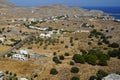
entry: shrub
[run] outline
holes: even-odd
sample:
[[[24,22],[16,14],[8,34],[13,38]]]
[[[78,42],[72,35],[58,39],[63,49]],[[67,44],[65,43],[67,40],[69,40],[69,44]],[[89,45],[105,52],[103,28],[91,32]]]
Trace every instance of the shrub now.
[[[80,80],[80,78],[76,76],[75,76],[70,79],[72,80]]]
[[[50,74],[54,75],[58,74],[58,71],[54,68],[53,67],[50,71]]]
[[[97,77],[95,76],[90,76],[89,80],[97,80]]]
[[[64,60],[64,56],[62,55],[60,56],[59,57],[60,60]]]
[[[78,40],[78,38],[75,38],[75,40]]]
[[[101,45],[102,45],[102,42],[99,42],[96,44]]]
[[[58,57],[53,57],[53,61],[57,64],[60,64],[62,62],[60,61],[59,61]]]
[[[86,60],[87,62],[88,63],[92,65],[96,65],[97,57],[96,55],[90,54],[86,56]]]
[[[99,60],[98,65],[103,66],[107,66],[107,61],[103,59],[101,60]]]
[[[79,54],[75,54],[73,57],[73,60],[77,63],[84,63],[85,61],[84,57]]]
[[[119,44],[117,43],[113,43],[109,45],[109,47],[116,48],[120,47],[119,46]]]
[[[65,45],[65,48],[68,48],[68,45]]]
[[[79,68],[75,67],[72,67],[71,70],[72,73],[78,73],[79,72]]]
[[[56,55],[58,53],[54,52],[53,55]]]
[[[79,50],[83,53],[81,54],[87,54],[87,51],[86,51],[82,49],[83,50]]]
[[[89,42],[88,41],[88,45],[91,45],[93,43]]]
[[[74,65],[74,62],[72,61],[70,61],[70,65]]]
[[[65,43],[63,42],[65,41],[61,41],[61,44]]]
[[[69,56],[69,52],[68,54],[67,52],[63,55],[68,56]]]
[[[108,75],[108,73],[104,72],[106,71],[100,70],[97,72],[97,78],[100,80],[104,77]]]
[[[74,43],[71,43],[71,46],[74,46]]]
[[[119,55],[119,51],[118,50],[114,50],[112,51],[108,51],[108,55],[111,57],[117,57]]]

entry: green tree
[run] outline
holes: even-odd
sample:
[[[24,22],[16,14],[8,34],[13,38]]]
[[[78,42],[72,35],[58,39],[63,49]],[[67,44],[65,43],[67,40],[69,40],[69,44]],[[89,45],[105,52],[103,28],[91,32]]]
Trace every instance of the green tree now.
[[[92,65],[96,65],[96,62],[98,58],[97,59],[96,55],[92,54],[90,54],[86,56],[86,62]]]
[[[64,60],[64,56],[62,55],[60,56],[59,57],[60,60]]]
[[[76,76],[74,76],[70,79],[73,80],[80,80],[80,78]]]
[[[67,52],[66,51],[64,55],[66,56],[69,56],[69,53]]]
[[[71,70],[72,73],[78,73],[79,72],[79,68],[75,67],[72,67]]]
[[[58,71],[54,68],[53,67],[50,71],[50,74],[54,75],[58,74]]]
[[[58,58],[59,57],[53,57],[53,61],[57,64],[60,64],[61,63]]]
[[[98,65],[105,66],[107,66],[107,61],[103,59],[101,59],[100,61],[99,59]]]
[[[117,57],[120,53],[120,51],[116,50],[111,50],[113,51],[108,51],[108,55],[111,57]]]
[[[72,61],[70,61],[70,65],[74,65],[74,62]]]
[[[105,72],[106,71],[100,70],[97,72],[97,79],[99,80],[103,80],[101,79],[109,74]]]
[[[82,65],[85,61],[84,57],[79,54],[74,54],[73,59],[76,63],[82,63]]]
[[[97,77],[95,76],[90,76],[89,80],[97,80]]]
[[[109,45],[109,47],[116,48],[120,47],[119,46],[119,44],[117,43],[113,43]]]

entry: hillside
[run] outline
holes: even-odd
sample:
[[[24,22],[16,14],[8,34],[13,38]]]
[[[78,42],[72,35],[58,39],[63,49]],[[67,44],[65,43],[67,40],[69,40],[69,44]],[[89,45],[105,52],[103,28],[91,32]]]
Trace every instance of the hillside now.
[[[106,15],[104,12],[96,10],[90,10],[90,11],[88,10],[76,7],[68,7],[64,5],[51,5],[47,6],[43,6],[31,7],[18,7],[10,8],[6,7],[4,13],[6,13],[6,15],[4,16],[8,17],[8,16],[13,18],[28,17],[28,18],[31,17],[42,17],[40,18],[53,16],[66,15],[66,13],[69,17],[80,16],[101,16]]]
[[[15,5],[6,1],[7,0],[0,0],[0,8],[13,7],[15,7]]]

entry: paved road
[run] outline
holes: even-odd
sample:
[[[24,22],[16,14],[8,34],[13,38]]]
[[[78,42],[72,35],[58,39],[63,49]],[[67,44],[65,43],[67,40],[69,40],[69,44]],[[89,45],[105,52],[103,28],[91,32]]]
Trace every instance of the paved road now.
[[[19,48],[29,40],[34,37],[36,36],[33,35],[31,35],[25,38],[25,39],[21,41],[17,44],[15,45],[9,50],[1,55],[0,54],[0,58],[1,58],[6,55],[12,52],[12,50]]]

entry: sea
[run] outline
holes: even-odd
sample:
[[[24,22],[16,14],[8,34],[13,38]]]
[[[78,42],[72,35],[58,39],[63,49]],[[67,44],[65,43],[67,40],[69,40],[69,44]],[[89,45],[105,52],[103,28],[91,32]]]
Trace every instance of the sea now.
[[[89,10],[99,10],[104,11],[104,12],[109,14],[109,15],[114,17],[115,19],[119,19],[120,21],[120,7],[81,7]]]

